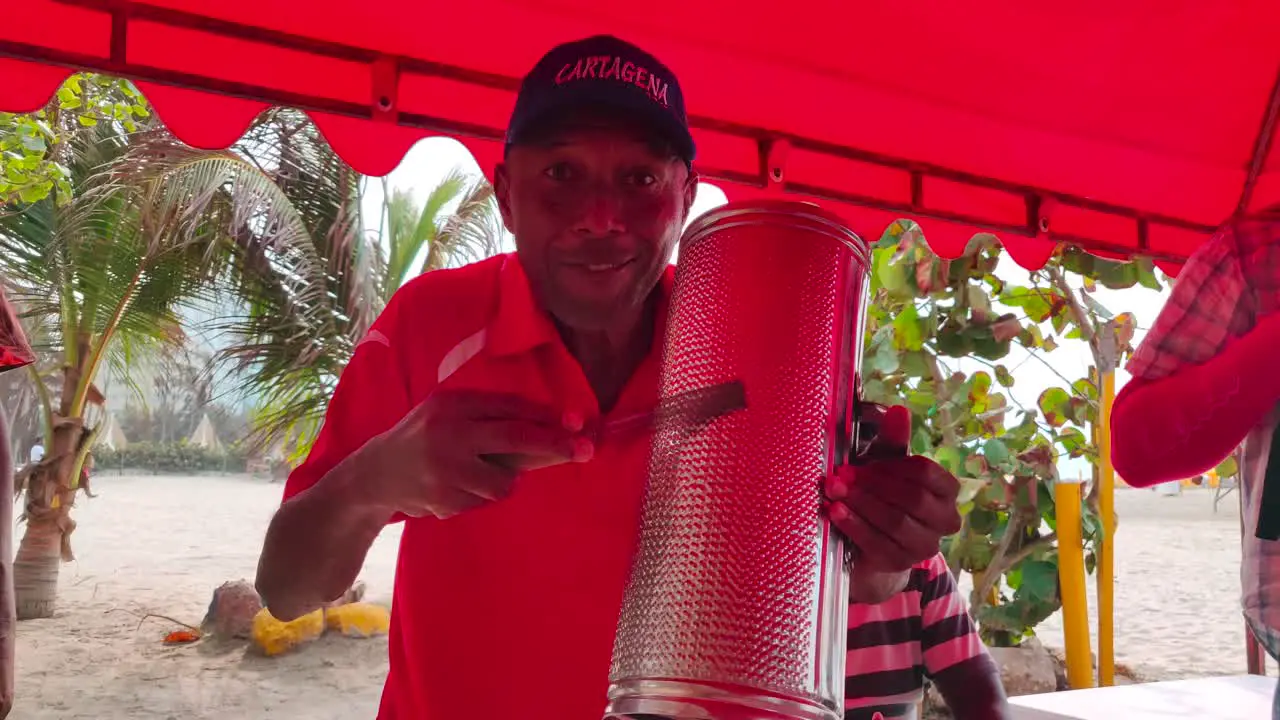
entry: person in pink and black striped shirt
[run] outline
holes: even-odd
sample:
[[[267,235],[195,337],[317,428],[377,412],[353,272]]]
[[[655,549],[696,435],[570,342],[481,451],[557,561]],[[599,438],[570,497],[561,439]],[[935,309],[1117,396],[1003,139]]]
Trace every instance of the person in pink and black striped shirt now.
[[[1006,698],[999,672],[983,644],[941,553],[913,567],[906,589],[885,602],[874,604],[850,603],[846,667],[845,720],[914,720],[923,695],[925,677],[934,682],[956,720],[1004,720],[1009,717]]]

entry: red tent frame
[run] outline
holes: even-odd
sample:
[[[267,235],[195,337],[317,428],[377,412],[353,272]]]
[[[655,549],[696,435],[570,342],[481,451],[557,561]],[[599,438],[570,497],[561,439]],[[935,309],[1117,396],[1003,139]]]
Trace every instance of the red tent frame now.
[[[71,11],[101,15],[97,29],[85,29],[77,44],[33,43],[9,38],[0,30],[0,74],[18,77],[19,89],[0,99],[0,110],[30,111],[43,105],[70,69],[85,69],[133,78],[163,116],[177,112],[173,93],[197,91],[248,101],[235,110],[253,115],[268,105],[292,106],[308,111],[335,145],[377,125],[385,143],[402,146],[392,162],[352,162],[360,171],[377,176],[389,172],[412,143],[430,134],[444,134],[462,140],[488,172],[500,149],[503,128],[402,110],[396,93],[406,80],[446,81],[463,92],[514,94],[518,78],[209,17],[204,14],[128,0],[45,0]],[[724,187],[731,199],[762,193],[782,193],[827,203],[854,214],[853,224],[866,233],[871,222],[886,224],[901,217],[936,221],[925,228],[930,243],[941,256],[960,255],[973,231],[988,231],[1002,237],[1010,254],[1025,268],[1041,267],[1059,245],[1070,244],[1105,257],[1147,256],[1172,273],[1217,225],[1092,199],[1081,194],[1028,185],[770,127],[755,126],[697,114],[690,119],[702,145],[710,138],[754,151],[754,163],[737,167],[698,167],[705,178]],[[367,67],[373,92],[367,103],[340,100],[301,88],[297,91],[192,73],[130,59],[125,52],[141,23],[149,33],[191,31],[267,51],[282,51],[314,61],[319,68],[335,61]],[[788,158],[798,155],[854,173],[882,173],[909,193],[857,194],[831,182],[813,183],[789,173]],[[1272,150],[1273,132],[1280,113],[1280,79],[1277,75],[1260,121],[1235,213],[1250,210],[1258,182]],[[225,146],[231,139],[175,130],[184,140],[198,147]],[[407,132],[388,133],[386,125],[398,126]],[[164,118],[172,128],[184,124]]]
[[[519,79],[510,75],[238,22],[180,9],[180,0],[28,0],[7,10],[22,20],[51,23],[73,16],[70,40],[0,29],[0,110],[23,112],[42,108],[71,70],[90,70],[134,79],[175,134],[196,147],[222,147],[236,140],[226,132],[272,104],[307,110],[336,149],[367,140],[381,152],[344,156],[358,171],[377,176],[391,171],[414,142],[435,133],[462,140],[487,172],[499,156],[503,131],[497,124],[468,122],[402,108],[400,93],[405,84],[442,82],[469,99],[497,94],[512,102]],[[996,172],[978,173],[862,145],[838,142],[787,128],[740,122],[711,113],[691,116],[700,147],[733,145],[747,161],[735,165],[698,164],[703,178],[721,185],[732,200],[757,194],[783,194],[833,205],[867,235],[899,217],[927,220],[926,239],[944,258],[960,255],[973,232],[988,231],[1003,237],[1007,251],[1025,268],[1040,268],[1059,246],[1070,244],[1104,257],[1148,256],[1172,274],[1220,223],[1280,201],[1280,181],[1260,192],[1263,175],[1280,169],[1280,160],[1273,156],[1275,127],[1280,118],[1280,54],[1258,53],[1255,59],[1271,64],[1267,96],[1243,98],[1234,128],[1257,122],[1232,212],[1218,213],[1221,204],[1207,203],[1193,212],[1167,202],[1163,213],[1133,204],[1100,201],[1080,191],[1012,181]],[[180,70],[178,65],[149,63],[130,56],[131,39],[138,34],[197,35],[255,49],[263,57],[285,54],[322,68],[343,64],[363,68],[371,93],[366,101],[339,99],[301,83],[284,87]],[[1183,14],[1173,46],[1195,34],[1218,32],[1215,51],[1231,45],[1233,32],[1251,31],[1249,52],[1280,39],[1280,7],[1253,0],[1217,13],[1195,5],[1164,4],[1148,18],[1158,31],[1166,15]],[[980,0],[965,7],[980,22],[996,24],[1023,7],[998,0]],[[906,192],[852,192],[842,178],[878,174]],[[797,156],[846,171],[817,173],[825,180],[817,183],[794,171]],[[197,107],[236,115],[215,127],[190,122]],[[355,3],[313,2],[298,12],[359,11]],[[1105,3],[1082,0],[1072,5],[1106,23]],[[557,5],[560,18],[580,0],[562,0],[558,3],[508,2],[507,6]],[[1012,33],[1052,35],[1054,29],[1020,26],[1011,20],[1007,27]],[[1163,47],[1163,59],[1184,57],[1197,48]],[[1230,181],[1221,154],[1205,165]],[[1240,54],[1220,62],[1214,70],[1240,70]],[[734,11],[780,13],[781,8],[744,5]],[[625,11],[614,11],[604,31],[620,28]],[[1261,656],[1250,642],[1250,672],[1261,668]],[[841,3],[806,0],[830,15]],[[863,0],[849,4],[883,11],[884,2]],[[710,22],[718,9],[687,11]],[[546,25],[525,29],[532,34],[566,29]],[[1257,77],[1238,85],[1261,94]],[[408,0],[370,0],[405,7]],[[1202,62],[1212,64],[1220,59],[1206,53]],[[1226,31],[1212,23],[1235,21]],[[1192,96],[1184,105],[1204,99]]]

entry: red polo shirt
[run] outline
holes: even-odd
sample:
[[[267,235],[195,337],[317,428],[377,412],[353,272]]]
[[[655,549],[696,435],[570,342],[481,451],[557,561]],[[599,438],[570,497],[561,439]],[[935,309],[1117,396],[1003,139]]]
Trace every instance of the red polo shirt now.
[[[378,718],[384,720],[599,720],[603,711],[615,628],[634,550],[648,457],[647,436],[601,442],[592,461],[524,474],[509,498],[449,519],[407,519],[398,557],[389,643],[390,665]],[[519,393],[531,399],[598,419],[598,403],[578,363],[566,350],[548,316],[537,306],[517,257],[508,254],[458,269],[432,272],[411,281],[396,294],[354,354],[339,382],[314,449],[285,485],[286,499],[306,488],[369,439],[389,428],[437,388],[467,388]],[[611,416],[622,416],[654,408],[672,272],[667,271],[654,346],[624,391]]]

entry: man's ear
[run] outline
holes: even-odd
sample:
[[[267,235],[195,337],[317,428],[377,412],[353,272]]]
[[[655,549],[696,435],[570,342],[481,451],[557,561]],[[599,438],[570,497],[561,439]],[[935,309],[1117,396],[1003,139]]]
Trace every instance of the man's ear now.
[[[686,180],[686,184],[684,190],[684,218],[687,220],[692,207],[696,199],[700,179],[696,170],[690,169]]]
[[[505,163],[499,163],[495,166],[494,175],[494,194],[504,225],[508,232],[514,233],[512,218],[510,198],[510,183],[508,169]]]

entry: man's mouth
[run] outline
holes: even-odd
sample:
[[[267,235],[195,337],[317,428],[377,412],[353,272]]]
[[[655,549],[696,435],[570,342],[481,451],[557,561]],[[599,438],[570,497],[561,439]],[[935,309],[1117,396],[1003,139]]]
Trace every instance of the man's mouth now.
[[[594,273],[604,273],[619,270],[631,264],[634,260],[630,258],[622,260],[609,262],[570,263],[571,267]]]

